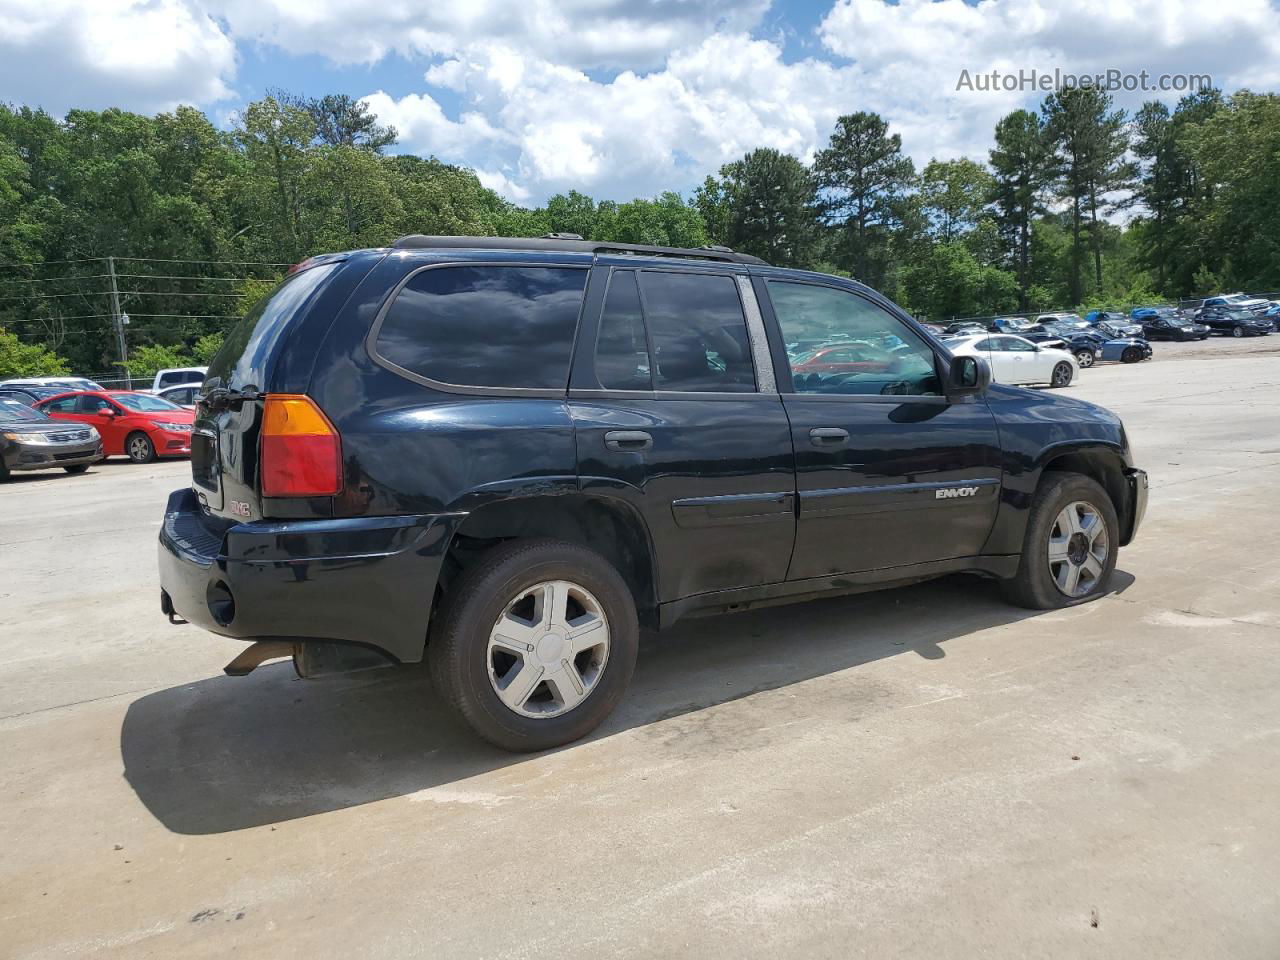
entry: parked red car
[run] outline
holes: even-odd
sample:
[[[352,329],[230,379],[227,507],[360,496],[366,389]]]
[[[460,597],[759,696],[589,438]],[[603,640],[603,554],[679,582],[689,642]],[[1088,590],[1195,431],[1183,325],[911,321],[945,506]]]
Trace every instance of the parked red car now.
[[[190,456],[193,412],[155,395],[128,391],[103,390],[69,392],[47,398],[36,404],[36,408],[52,418],[94,425],[102,437],[104,456],[125,455],[135,462],[146,463],[158,457]]]
[[[889,353],[865,343],[851,342],[822,346],[792,358],[791,365],[793,374],[870,373],[884,373],[892,366],[893,358]]]

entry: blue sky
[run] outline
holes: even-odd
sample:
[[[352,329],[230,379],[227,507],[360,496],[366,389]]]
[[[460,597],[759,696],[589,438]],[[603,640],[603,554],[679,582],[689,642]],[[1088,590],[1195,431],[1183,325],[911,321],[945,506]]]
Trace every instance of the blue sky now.
[[[885,116],[919,166],[932,157],[985,156],[996,119],[1013,108],[1038,105],[1044,92],[956,90],[961,71],[1018,71],[1208,73],[1221,87],[1274,90],[1280,82],[1280,18],[1274,0],[981,0],[735,0],[397,0],[0,0],[0,96],[60,113],[72,107],[118,106],[148,113],[193,103],[227,126],[245,104],[273,86],[308,95],[341,91],[362,99],[401,132],[400,148],[475,167],[483,181],[515,201],[534,203],[571,188],[619,201],[669,188],[686,191],[719,166],[757,146],[773,146],[806,159],[823,146],[839,114],[872,109]],[[1177,93],[1118,93],[1119,104],[1131,108],[1154,96],[1172,102]]]

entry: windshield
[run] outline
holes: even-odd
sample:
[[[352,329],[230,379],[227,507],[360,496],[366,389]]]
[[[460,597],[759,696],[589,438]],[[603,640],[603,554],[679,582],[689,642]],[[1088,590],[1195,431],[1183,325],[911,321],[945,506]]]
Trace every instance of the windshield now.
[[[51,419],[15,400],[0,398],[0,421],[45,421]]]
[[[136,394],[121,394],[111,396],[115,401],[128,408],[142,412],[182,411],[181,407],[159,396],[134,393]]]

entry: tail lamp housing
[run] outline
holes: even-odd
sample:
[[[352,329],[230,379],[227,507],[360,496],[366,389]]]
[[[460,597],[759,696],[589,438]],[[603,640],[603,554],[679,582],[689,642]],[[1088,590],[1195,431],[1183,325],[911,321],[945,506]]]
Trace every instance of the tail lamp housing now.
[[[312,399],[304,395],[278,394],[266,396],[260,438],[260,472],[262,496],[267,497],[294,497],[333,496],[341,491],[343,486],[341,444],[339,433]]]

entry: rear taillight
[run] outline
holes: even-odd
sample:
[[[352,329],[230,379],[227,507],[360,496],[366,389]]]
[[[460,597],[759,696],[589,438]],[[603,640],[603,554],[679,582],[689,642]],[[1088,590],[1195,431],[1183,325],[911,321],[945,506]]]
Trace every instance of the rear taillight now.
[[[341,444],[339,434],[315,403],[306,395],[269,395],[265,399],[261,437],[261,483],[263,497],[331,496],[342,490]]]

